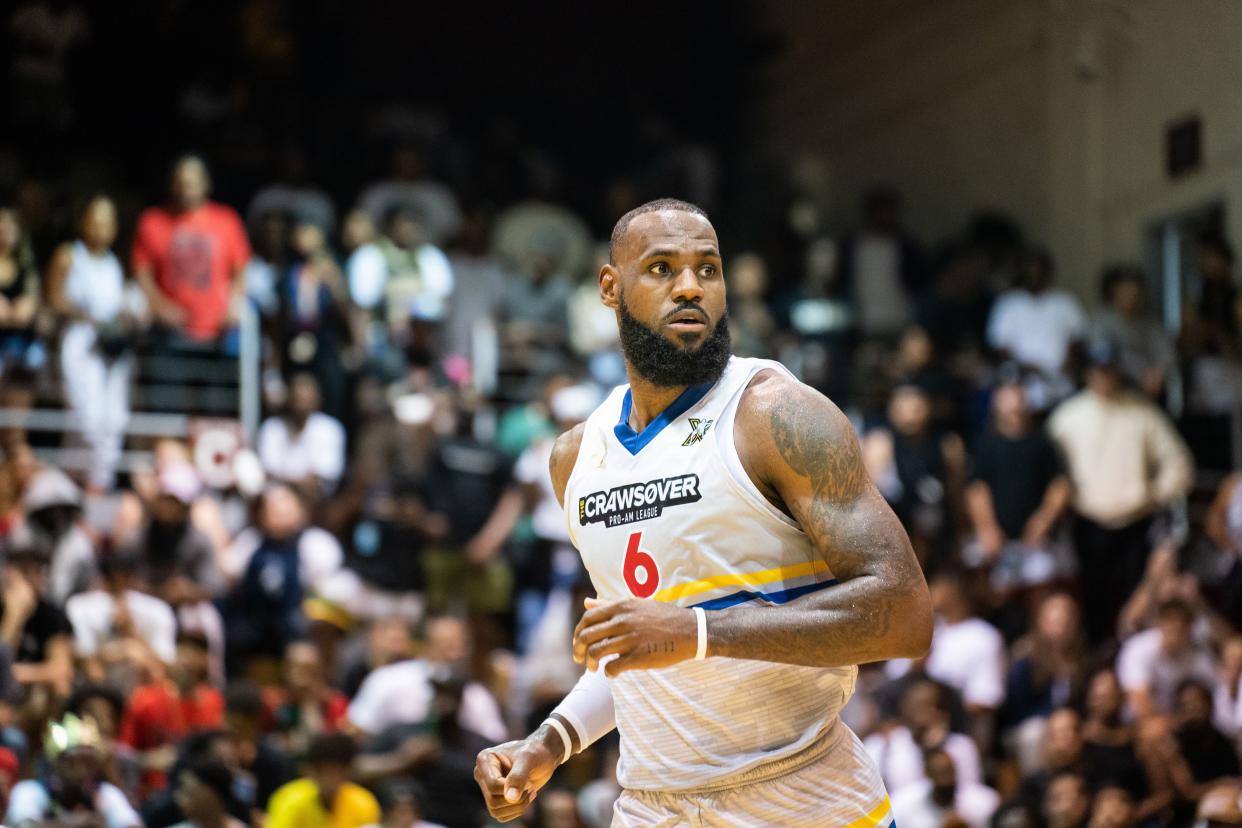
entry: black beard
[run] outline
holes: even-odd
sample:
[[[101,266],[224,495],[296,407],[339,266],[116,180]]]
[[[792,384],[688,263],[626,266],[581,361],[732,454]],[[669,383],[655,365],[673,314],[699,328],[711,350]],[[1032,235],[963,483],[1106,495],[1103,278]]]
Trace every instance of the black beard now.
[[[719,319],[710,335],[696,349],[686,349],[638,320],[629,313],[622,296],[619,304],[620,318],[620,341],[625,358],[643,380],[660,387],[690,387],[713,383],[722,375],[731,355],[731,346],[727,310]]]

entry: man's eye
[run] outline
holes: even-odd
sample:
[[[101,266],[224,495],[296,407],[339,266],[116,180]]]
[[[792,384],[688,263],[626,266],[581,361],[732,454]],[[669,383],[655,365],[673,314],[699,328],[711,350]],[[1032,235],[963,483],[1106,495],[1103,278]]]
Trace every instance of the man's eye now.
[[[666,275],[672,271],[667,264],[663,262],[657,262],[649,269],[654,273],[660,275]]]
[[[714,265],[708,264],[702,266],[699,272],[701,278],[710,278],[716,275],[717,271]]]

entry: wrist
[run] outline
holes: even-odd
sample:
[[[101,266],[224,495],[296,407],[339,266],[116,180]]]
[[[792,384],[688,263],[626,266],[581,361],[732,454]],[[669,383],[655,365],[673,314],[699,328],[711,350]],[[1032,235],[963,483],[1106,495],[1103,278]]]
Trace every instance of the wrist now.
[[[561,718],[554,713],[535,730],[528,739],[548,752],[558,764],[562,764],[574,754],[573,733],[573,728]]]

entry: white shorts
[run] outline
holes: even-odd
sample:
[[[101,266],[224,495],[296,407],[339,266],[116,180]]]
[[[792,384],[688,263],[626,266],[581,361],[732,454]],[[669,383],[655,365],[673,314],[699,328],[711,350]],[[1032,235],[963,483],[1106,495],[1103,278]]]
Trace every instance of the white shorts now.
[[[890,802],[877,769],[853,732],[838,720],[828,738],[836,743],[816,759],[783,775],[749,783],[742,781],[732,787],[704,792],[672,792],[624,790],[614,806],[612,828],[692,826],[696,828],[753,828],[760,826],[847,828],[889,828],[893,822]]]

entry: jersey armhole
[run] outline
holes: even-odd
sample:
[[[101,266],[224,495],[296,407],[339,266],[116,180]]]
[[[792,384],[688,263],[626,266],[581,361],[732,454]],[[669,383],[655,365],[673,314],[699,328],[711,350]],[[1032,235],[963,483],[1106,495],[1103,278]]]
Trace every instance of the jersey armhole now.
[[[726,403],[713,430],[719,450],[718,454],[725,469],[727,479],[744,499],[761,512],[800,532],[801,528],[793,519],[771,503],[756,486],[745,469],[737,451],[734,430],[735,420],[741,397],[749,386],[756,373],[766,368],[773,368],[793,378],[792,374],[781,364],[765,360],[754,366]]]

